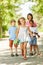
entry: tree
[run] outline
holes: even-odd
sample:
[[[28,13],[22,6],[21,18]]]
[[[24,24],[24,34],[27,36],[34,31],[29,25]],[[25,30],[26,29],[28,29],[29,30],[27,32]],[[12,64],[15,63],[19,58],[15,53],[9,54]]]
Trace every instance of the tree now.
[[[17,15],[15,9],[19,8],[17,7],[19,6],[15,4],[18,4],[22,1],[18,0],[0,0],[0,37],[2,37],[2,33],[3,27],[7,26],[5,27],[7,28],[9,22],[12,18],[17,19],[18,16]],[[5,28],[4,30],[6,30]]]
[[[0,34],[1,36],[0,37],[2,37],[2,33],[4,33],[1,31],[5,30],[3,31],[5,32],[8,26],[9,21],[13,18],[17,20],[18,16],[16,13],[16,12],[18,9],[20,4],[24,3],[30,0],[0,0]],[[6,26],[6,29],[4,29],[3,28]]]
[[[38,13],[43,16],[43,0],[35,0],[37,5],[34,6],[33,9],[35,13]]]
[[[38,22],[37,21],[39,30],[43,28],[42,26],[43,22],[43,0],[32,0],[37,3],[36,4],[36,5],[33,6],[32,9],[34,17],[36,18]],[[42,29],[42,31],[43,31],[43,30]]]

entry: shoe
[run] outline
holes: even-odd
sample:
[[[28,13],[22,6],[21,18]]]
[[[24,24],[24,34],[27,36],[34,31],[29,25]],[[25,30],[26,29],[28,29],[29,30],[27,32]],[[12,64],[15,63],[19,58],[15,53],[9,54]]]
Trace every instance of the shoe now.
[[[14,57],[14,54],[11,54],[11,57]]]
[[[27,60],[27,57],[24,57],[24,60]]]
[[[18,56],[20,55],[16,54],[14,55]]]
[[[39,53],[38,51],[37,55],[41,55],[40,51]]]
[[[32,56],[35,54],[31,53],[28,55]]]

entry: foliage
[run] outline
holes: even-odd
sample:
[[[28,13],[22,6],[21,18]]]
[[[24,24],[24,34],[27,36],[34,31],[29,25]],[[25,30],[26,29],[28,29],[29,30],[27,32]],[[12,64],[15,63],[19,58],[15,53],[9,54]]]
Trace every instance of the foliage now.
[[[43,0],[36,0],[37,5],[34,6],[33,9],[34,12],[37,13],[41,14],[43,17]]]
[[[6,31],[9,24],[8,24],[11,19],[16,19],[17,22],[17,18],[21,15],[17,15],[16,12],[18,9],[20,4],[28,1],[29,0],[0,0],[0,34],[2,38],[3,30],[5,32]],[[5,27],[6,25],[6,29]]]
[[[37,18],[38,28],[39,31],[43,31],[42,28],[43,30],[43,24],[42,26],[43,22],[43,0],[32,0],[36,2],[36,6],[35,4],[32,8],[33,14],[35,18],[36,20]]]
[[[20,4],[30,1],[34,2],[34,1],[38,4],[36,5],[32,8],[33,12],[37,15],[36,18],[37,16],[37,20],[41,20],[42,17],[43,19],[43,4],[43,0],[0,0],[0,37],[2,37],[3,31],[5,32],[7,30],[10,20],[14,18],[16,20],[17,22],[17,20],[20,15],[18,15],[17,16],[16,11],[18,11],[19,7]],[[42,18],[42,22],[43,20]]]
[[[16,9],[20,7],[18,6],[20,2],[21,4],[21,1],[19,0],[0,0],[0,34],[1,36],[3,32],[1,31],[5,30],[3,31],[8,30],[3,27],[7,26],[6,27],[7,29],[8,25],[9,21],[13,18],[17,20],[18,17],[16,13]]]

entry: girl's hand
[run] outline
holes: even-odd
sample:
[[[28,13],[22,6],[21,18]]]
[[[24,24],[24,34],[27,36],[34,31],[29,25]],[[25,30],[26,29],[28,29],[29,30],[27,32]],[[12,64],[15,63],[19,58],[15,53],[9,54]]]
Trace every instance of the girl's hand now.
[[[40,38],[40,35],[38,35],[38,38]]]
[[[33,37],[33,33],[31,31],[30,36]]]
[[[33,32],[33,36],[36,36],[35,32],[34,34]]]
[[[16,34],[16,38],[18,41],[18,36],[20,27],[19,25],[15,33]]]

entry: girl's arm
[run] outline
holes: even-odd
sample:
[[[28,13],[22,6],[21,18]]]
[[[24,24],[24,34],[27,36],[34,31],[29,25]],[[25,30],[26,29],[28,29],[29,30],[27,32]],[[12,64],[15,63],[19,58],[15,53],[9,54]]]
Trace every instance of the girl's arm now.
[[[33,33],[31,31],[29,27],[28,26],[28,31],[31,36],[32,37],[33,37]]]
[[[18,38],[19,28],[20,27],[18,27],[15,33],[16,33],[16,38]]]
[[[34,32],[34,35],[35,33],[38,37],[39,39],[40,37],[40,35],[38,33]]]
[[[28,23],[27,21],[26,26],[30,35],[33,37],[33,33],[31,31],[29,27],[30,27],[29,21]]]

